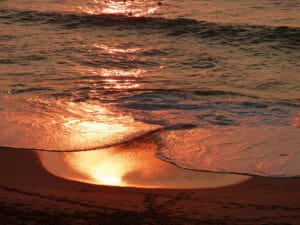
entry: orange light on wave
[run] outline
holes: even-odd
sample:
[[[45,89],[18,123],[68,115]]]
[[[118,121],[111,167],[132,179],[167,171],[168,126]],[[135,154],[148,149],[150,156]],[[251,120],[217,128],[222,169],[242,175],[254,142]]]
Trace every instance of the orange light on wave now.
[[[71,149],[86,149],[93,148],[97,146],[104,146],[125,141],[146,133],[149,131],[159,129],[161,126],[147,124],[137,121],[129,114],[123,113],[116,108],[107,108],[109,107],[98,104],[82,103],[69,103],[65,105],[66,111],[63,121],[56,121],[61,123],[62,132],[65,134],[65,140],[69,145]]]
[[[141,48],[130,48],[122,49],[124,48],[111,47],[104,44],[93,44],[93,47],[100,49],[109,54],[128,53],[133,53],[141,50]]]
[[[122,90],[135,89],[140,87],[141,85],[138,81],[137,79],[143,77],[143,74],[146,73],[146,70],[140,69],[127,69],[113,68],[109,69],[101,68],[103,69],[89,68],[78,68],[77,70],[84,75],[90,75],[89,82],[94,84],[92,85],[94,86],[98,86],[99,84],[102,88],[107,89],[113,89]],[[101,80],[101,84],[97,83],[100,81],[96,77],[102,78]]]
[[[127,15],[131,16],[136,17],[146,16],[155,13],[159,7],[157,3],[157,1],[137,0],[131,1],[133,0],[108,0],[104,1],[96,0],[92,0],[92,2],[86,6],[79,7],[79,9],[85,12],[86,13],[94,15],[97,14],[118,14]]]
[[[41,98],[36,97],[26,101],[21,102],[12,108],[8,107],[6,113],[0,113],[2,122],[0,124],[1,130],[5,130],[0,137],[0,142],[2,146],[10,146],[20,148],[42,149],[51,150],[67,150],[92,149],[99,147],[107,146],[127,141],[154,130],[161,128],[160,126],[148,124],[135,120],[134,116],[130,113],[126,112],[119,108],[100,103],[96,101],[80,102],[70,102],[65,100]],[[6,100],[11,102],[11,99]]]
[[[105,89],[116,89],[120,90],[131,89],[135,89],[139,87],[141,85],[139,84],[135,84],[131,83],[131,80],[123,80],[121,84],[120,81],[116,79],[106,79],[105,81],[106,83],[107,84],[102,87]]]
[[[136,78],[140,77],[142,73],[146,72],[145,71],[140,69],[124,70],[120,69],[115,69],[105,70],[106,69],[102,70],[102,74],[104,77],[108,77],[103,81],[105,82],[104,89],[115,89],[122,90],[131,89],[135,89],[140,87],[140,83],[136,83]],[[126,77],[126,79],[123,78]]]
[[[147,71],[140,69],[131,69],[127,70],[123,69],[101,69],[101,75],[105,77],[136,77],[134,78],[142,77],[140,76]]]
[[[141,76],[148,71],[141,69],[125,69],[113,68],[109,69],[101,68],[103,69],[91,68],[83,68],[79,67],[81,68],[77,68],[77,72],[78,71],[84,75],[90,75],[102,77],[112,78],[123,77],[138,78],[143,77]]]

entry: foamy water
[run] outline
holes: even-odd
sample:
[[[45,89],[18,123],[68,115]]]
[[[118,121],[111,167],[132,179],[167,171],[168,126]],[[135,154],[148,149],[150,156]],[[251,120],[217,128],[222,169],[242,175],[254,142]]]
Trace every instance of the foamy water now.
[[[299,0],[281,2],[269,0],[245,2],[240,0],[232,1],[163,1],[161,5],[154,1],[81,1],[0,1],[0,119],[0,146],[56,151],[75,151],[90,150],[107,151],[123,143],[133,143],[148,135],[156,147],[152,149],[156,158],[186,169],[280,177],[300,176],[299,160],[300,154],[299,110],[300,88],[299,76],[300,36]],[[85,156],[78,154],[74,159],[82,169]],[[135,163],[142,158],[136,157],[131,163]],[[115,166],[119,161],[111,158]]]

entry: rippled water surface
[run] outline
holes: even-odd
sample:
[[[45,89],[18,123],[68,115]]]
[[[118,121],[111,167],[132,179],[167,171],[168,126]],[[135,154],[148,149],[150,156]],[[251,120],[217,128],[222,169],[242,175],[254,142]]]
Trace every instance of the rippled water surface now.
[[[1,0],[0,5],[0,133],[0,145],[21,148],[30,148],[57,151],[72,151],[108,148],[149,135],[156,146],[153,150],[157,158],[187,169],[260,175],[265,176],[300,176],[300,147],[299,117],[300,93],[300,0],[279,1],[273,0],[248,1],[238,0],[229,1],[213,0],[158,1],[78,0],[43,1],[29,0]]]

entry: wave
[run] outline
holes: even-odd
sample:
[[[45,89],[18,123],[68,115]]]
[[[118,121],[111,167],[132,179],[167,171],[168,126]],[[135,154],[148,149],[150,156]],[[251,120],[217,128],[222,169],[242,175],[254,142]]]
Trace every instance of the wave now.
[[[182,100],[186,99],[186,95],[182,93],[168,93],[165,97],[165,104],[168,108],[155,108],[147,106],[147,101],[155,102],[162,93],[149,93],[134,97],[145,99],[142,112],[95,102],[70,102],[65,100],[44,98],[33,98],[24,100],[20,97],[12,96],[1,99],[2,106],[0,113],[1,118],[0,129],[0,150],[54,152],[67,153],[99,150],[103,151],[123,145],[134,145],[148,138],[154,141],[156,146],[156,156],[163,160],[183,168],[193,170],[256,175],[260,176],[281,177],[295,177],[300,176],[299,157],[300,134],[298,121],[291,125],[291,120],[294,115],[290,108],[276,107],[270,103],[248,102],[229,102],[222,98],[203,100],[195,99],[201,109],[197,111],[184,107],[194,102],[183,104]],[[125,152],[127,148],[122,148]]]
[[[14,147],[57,150],[85,150],[105,148],[127,141],[131,141],[141,136],[162,130],[179,130],[200,127],[219,127],[242,126],[258,127],[271,126],[275,127],[282,126],[297,126],[297,111],[299,106],[289,102],[261,99],[243,96],[234,97],[233,92],[207,90],[195,93],[191,91],[159,91],[135,92],[130,96],[118,99],[113,103],[101,103],[95,100],[78,100],[64,96],[56,97],[35,97],[29,98],[22,95],[1,95],[0,115],[1,119],[0,128],[2,135],[0,135],[0,145]]]
[[[205,90],[190,90],[168,89],[144,89],[142,90],[131,90],[132,94],[127,97],[123,97],[116,100],[122,107],[135,109],[148,110],[182,109],[188,110],[201,109],[217,109],[222,110],[222,107],[226,107],[228,111],[231,110],[224,105],[238,107],[241,109],[266,109],[276,107],[278,111],[282,111],[283,107],[299,108],[298,99],[288,99],[263,96],[253,93],[249,93],[241,91],[209,89]],[[228,98],[233,98],[229,102]],[[234,102],[233,99],[239,99]],[[219,109],[218,105],[222,106]],[[188,99],[190,101],[184,101]]]
[[[298,98],[293,99],[293,98],[288,99],[282,98],[276,98],[273,96],[262,96],[258,93],[248,91],[240,90],[205,89],[199,90],[193,90],[169,88],[169,89],[152,88],[148,88],[138,89],[133,88],[125,91],[131,95],[128,97],[121,97],[114,101],[119,103],[126,102],[139,101],[137,100],[144,101],[151,100],[151,98],[163,98],[163,102],[167,103],[175,98],[181,99],[185,99],[189,98],[193,99],[195,97],[218,97],[222,98],[229,97],[234,97],[243,98],[247,100],[243,104],[248,106],[252,105],[258,108],[266,107],[266,104],[271,104],[284,106],[288,106],[297,108],[300,107],[299,100]],[[142,108],[142,105],[146,102],[144,102],[139,105],[137,102],[136,107],[138,108]],[[128,107],[135,106],[135,104],[129,104]],[[250,102],[251,99],[257,102]],[[264,103],[260,103],[259,101],[264,101]],[[101,91],[101,88],[97,89]],[[170,100],[167,100],[169,96]],[[127,107],[125,103],[124,107]]]
[[[192,35],[211,40],[214,40],[233,45],[242,43],[249,44],[257,44],[269,42],[277,42],[282,44],[278,45],[271,45],[275,48],[288,48],[291,50],[297,50],[300,45],[300,28],[294,27],[257,26],[244,24],[244,25],[233,24],[211,23],[184,18],[179,18],[171,19],[159,17],[132,17],[121,14],[100,14],[96,15],[69,13],[49,12],[27,11],[21,11],[10,9],[0,9],[0,20],[5,20],[11,22],[26,23],[43,25],[44,24],[49,24],[60,25],[67,29],[85,28],[107,26],[120,26],[124,29],[145,29],[158,30],[171,36]]]
[[[86,102],[76,103],[59,100],[36,98],[24,100],[17,97],[9,97],[0,100],[5,107],[0,110],[1,121],[0,126],[1,133],[0,138],[0,145],[18,148],[26,149],[65,151],[89,150],[110,147],[120,143],[133,140],[138,137],[142,136],[162,128],[160,125],[148,124],[134,120],[130,114],[104,104],[93,104]]]
[[[81,152],[85,152],[102,150],[115,147],[133,142],[147,137],[151,135],[155,132],[159,131],[160,130],[156,130],[154,131],[148,131],[150,132],[144,134],[140,134],[136,136],[131,137],[127,139],[121,140],[117,142],[111,142],[113,143],[102,145],[101,143],[99,146],[95,146],[91,148],[68,149],[61,149],[57,150],[52,147],[43,149],[44,148],[26,147],[23,148],[19,147],[11,147],[10,145],[6,146],[7,145],[0,146],[0,151],[25,151],[44,152],[64,153]],[[174,125],[174,129],[178,129],[175,127]]]
[[[180,167],[188,169],[215,172],[221,172],[243,174],[271,177],[300,177],[300,167],[298,161],[300,157],[300,129],[296,127],[280,126],[275,128],[266,126],[264,127],[234,127],[199,128],[195,129],[170,131],[161,132],[155,137],[159,147],[158,148],[157,156],[166,161],[174,164]]]
[[[91,149],[71,150],[54,150],[6,147],[0,146],[0,151],[26,151],[49,152],[55,152],[65,154],[77,152],[98,151],[112,151],[120,146],[122,153],[126,155],[126,145],[132,148],[145,140],[152,140],[157,144],[156,156],[162,160],[188,170],[247,175],[270,177],[300,177],[300,167],[298,161],[300,154],[298,147],[300,143],[299,128],[293,127],[277,127],[275,131],[273,127],[262,127],[258,128],[250,127],[230,127],[224,128],[220,127],[208,128],[201,128],[185,124],[183,124],[158,130],[142,135],[131,140],[124,140],[114,144]],[[146,149],[141,149],[137,151],[143,151]]]
[[[125,102],[124,107],[143,108],[144,103],[138,103],[138,101],[143,101],[148,100],[155,96],[160,97],[168,104],[168,97],[173,98],[180,98],[209,97],[225,98],[226,97],[243,98],[249,100],[242,103],[246,106],[252,105],[259,108],[266,107],[266,103],[276,105],[292,107],[296,108],[300,107],[300,99],[296,97],[288,99],[280,96],[263,96],[258,92],[239,89],[209,89],[193,90],[169,88],[168,89],[156,88],[134,88],[123,90],[124,96],[120,95],[120,90],[110,89],[110,95],[117,94],[118,97],[105,101],[107,102],[123,104],[121,103]],[[55,88],[43,87],[27,87],[20,84],[18,87],[13,87],[7,90],[0,91],[0,96],[28,94],[38,93],[41,95],[46,94],[55,98],[64,98],[68,99],[72,98],[72,101],[77,101],[81,102],[83,101],[98,100],[107,93],[107,88],[103,87],[97,87],[98,96],[84,96],[78,95],[76,91],[86,90],[94,90],[94,87],[82,87],[73,92],[71,91],[58,93]],[[14,73],[9,76],[23,76],[32,75],[29,73]],[[67,76],[58,79],[58,81],[64,81],[68,80]],[[133,101],[137,101],[137,103],[126,105],[126,102],[131,102]],[[257,100],[251,104],[250,100]],[[264,101],[263,105],[258,101]],[[74,79],[73,77],[69,79]]]

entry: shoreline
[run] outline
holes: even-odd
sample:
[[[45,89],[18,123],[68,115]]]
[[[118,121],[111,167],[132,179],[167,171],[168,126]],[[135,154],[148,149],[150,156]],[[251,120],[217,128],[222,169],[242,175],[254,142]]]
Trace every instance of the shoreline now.
[[[240,184],[218,188],[194,189],[144,189],[138,188],[103,186],[77,182],[63,179],[50,174],[41,165],[35,152],[9,151],[8,149],[0,151],[0,221],[5,221],[5,225],[30,224],[124,224],[223,224],[300,224],[300,178],[276,178],[254,177]]]

